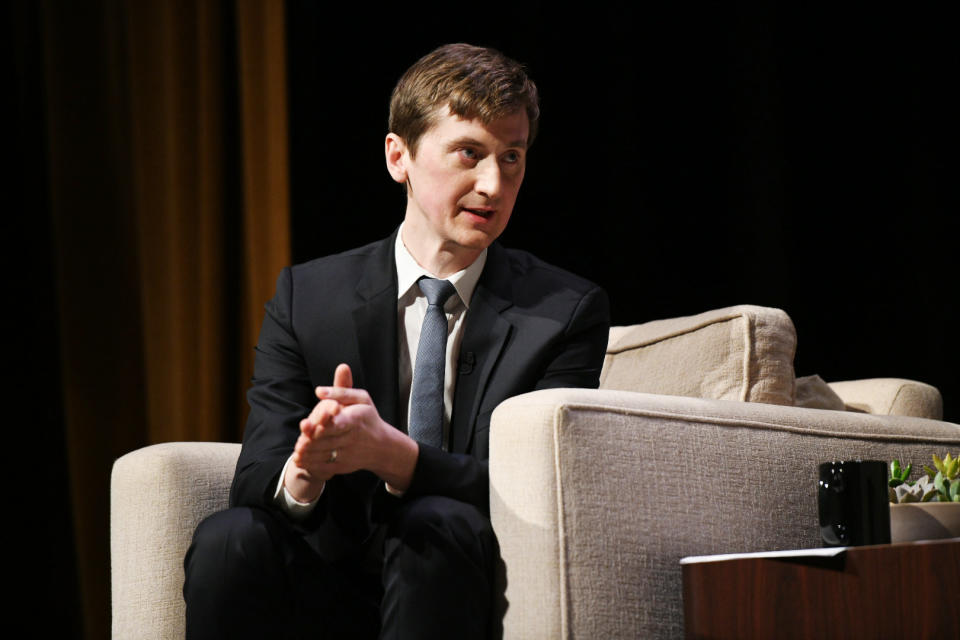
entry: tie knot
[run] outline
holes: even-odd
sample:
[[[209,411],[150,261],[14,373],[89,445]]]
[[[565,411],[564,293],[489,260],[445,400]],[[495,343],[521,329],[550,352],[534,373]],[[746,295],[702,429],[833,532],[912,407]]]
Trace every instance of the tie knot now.
[[[449,281],[425,277],[422,277],[418,283],[422,292],[426,297],[429,305],[434,305],[443,306],[450,297],[456,290],[454,286]]]

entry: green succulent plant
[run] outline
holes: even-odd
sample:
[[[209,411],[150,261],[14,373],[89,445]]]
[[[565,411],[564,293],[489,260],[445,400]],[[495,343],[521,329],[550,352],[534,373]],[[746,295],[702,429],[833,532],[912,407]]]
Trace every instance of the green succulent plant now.
[[[924,469],[928,475],[934,475],[934,485],[939,493],[940,501],[960,502],[960,454],[953,459],[949,453],[942,459],[934,454],[933,461],[937,472],[925,465]]]
[[[901,467],[901,464],[899,460],[893,460],[890,465],[891,471],[891,477],[889,481],[889,485],[892,489],[904,483],[911,485],[914,483],[907,483],[907,479],[912,469],[912,464],[907,464],[906,467]]]
[[[960,455],[953,457],[949,453],[942,459],[935,454],[932,456],[934,468],[924,465],[925,475],[913,482],[907,482],[912,468],[912,463],[902,467],[900,460],[895,460],[890,463],[890,474],[889,487],[890,501],[894,503],[919,502],[960,502]]]

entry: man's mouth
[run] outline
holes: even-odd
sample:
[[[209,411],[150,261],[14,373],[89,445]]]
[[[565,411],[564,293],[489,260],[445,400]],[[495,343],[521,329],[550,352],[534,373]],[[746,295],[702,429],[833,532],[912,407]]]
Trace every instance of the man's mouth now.
[[[462,210],[472,214],[486,219],[492,216],[495,210],[491,208],[476,208],[462,207]]]

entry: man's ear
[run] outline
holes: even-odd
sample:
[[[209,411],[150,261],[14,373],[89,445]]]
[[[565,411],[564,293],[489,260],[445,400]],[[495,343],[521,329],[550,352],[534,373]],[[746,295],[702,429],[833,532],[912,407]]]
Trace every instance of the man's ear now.
[[[394,133],[388,133],[385,140],[385,154],[387,169],[393,179],[397,182],[402,184],[407,182],[407,173],[406,164],[408,160],[407,148],[403,139]]]

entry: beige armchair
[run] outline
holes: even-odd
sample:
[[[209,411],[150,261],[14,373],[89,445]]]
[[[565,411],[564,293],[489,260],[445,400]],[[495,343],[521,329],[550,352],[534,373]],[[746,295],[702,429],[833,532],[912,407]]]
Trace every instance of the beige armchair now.
[[[918,460],[960,446],[960,425],[941,422],[940,394],[931,386],[905,380],[884,379],[827,384],[816,377],[795,380],[792,365],[796,339],[788,316],[777,310],[742,305],[689,317],[612,329],[600,390],[547,390],[512,398],[494,412],[491,430],[491,515],[506,568],[505,638],[678,638],[682,636],[680,558],[687,555],[813,547],[819,546],[814,478],[816,465],[823,460],[851,457]],[[224,506],[240,445],[220,443],[165,443],[131,452],[115,462],[111,484],[111,537],[114,638],[181,638],[184,632],[182,559],[197,522]]]

